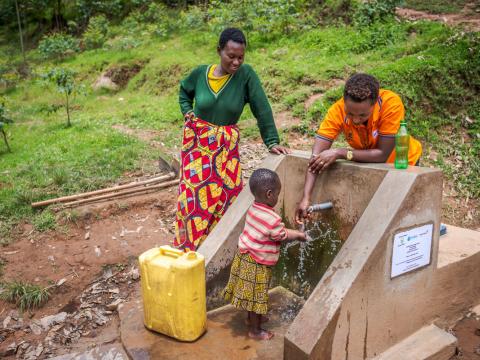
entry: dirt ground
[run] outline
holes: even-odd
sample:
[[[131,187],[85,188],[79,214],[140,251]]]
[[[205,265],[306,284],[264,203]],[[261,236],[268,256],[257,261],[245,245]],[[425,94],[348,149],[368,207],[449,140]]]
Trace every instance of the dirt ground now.
[[[480,6],[477,1],[472,1],[467,3],[461,12],[456,14],[431,14],[426,12],[403,8],[397,8],[396,12],[398,16],[412,20],[424,20],[439,21],[451,26],[461,26],[466,29],[472,31],[480,31]]]
[[[453,335],[457,336],[458,342],[458,353],[449,360],[480,360],[480,316],[470,312],[466,317],[461,320],[452,330]]]

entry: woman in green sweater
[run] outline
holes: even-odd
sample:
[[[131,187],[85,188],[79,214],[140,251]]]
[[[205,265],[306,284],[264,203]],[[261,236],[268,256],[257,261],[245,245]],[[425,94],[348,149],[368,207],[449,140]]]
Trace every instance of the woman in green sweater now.
[[[178,194],[178,198],[175,246],[185,249],[196,250],[218,222],[227,209],[239,194],[243,187],[238,145],[240,136],[237,123],[247,102],[256,118],[263,141],[271,153],[284,154],[290,152],[284,147],[279,145],[279,138],[270,105],[257,75],[250,65],[243,64],[246,45],[245,35],[238,29],[228,28],[221,33],[217,50],[220,58],[220,65],[202,65],[193,70],[180,84],[179,104],[185,119],[182,150],[182,171]]]

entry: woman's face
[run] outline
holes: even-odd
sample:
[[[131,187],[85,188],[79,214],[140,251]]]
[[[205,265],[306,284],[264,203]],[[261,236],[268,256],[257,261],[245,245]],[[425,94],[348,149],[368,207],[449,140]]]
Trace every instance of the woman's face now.
[[[367,122],[373,110],[374,106],[368,99],[362,102],[355,102],[349,99],[345,99],[345,111],[348,119],[349,119],[355,124],[353,125],[358,125],[363,124]]]
[[[224,71],[230,74],[234,74],[237,71],[244,61],[245,45],[229,40],[223,49],[218,48],[218,52],[221,60],[221,65]]]

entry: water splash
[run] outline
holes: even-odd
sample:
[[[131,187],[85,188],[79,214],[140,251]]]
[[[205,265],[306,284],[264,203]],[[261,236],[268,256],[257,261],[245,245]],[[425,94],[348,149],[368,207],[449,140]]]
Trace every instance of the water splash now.
[[[273,286],[280,285],[307,299],[329,266],[340,249],[343,243],[338,234],[337,228],[334,225],[334,221],[319,216],[305,224],[305,232],[307,236],[307,242],[291,242],[282,247],[279,261],[273,270]]]

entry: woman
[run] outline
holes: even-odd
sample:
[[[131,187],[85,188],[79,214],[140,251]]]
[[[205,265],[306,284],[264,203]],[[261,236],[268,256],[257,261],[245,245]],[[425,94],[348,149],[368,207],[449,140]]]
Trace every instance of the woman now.
[[[245,36],[239,29],[229,28],[221,33],[217,50],[220,60],[219,65],[202,65],[193,70],[190,75],[181,81],[179,100],[181,110],[185,118],[182,151],[182,171],[178,194],[178,199],[175,246],[185,249],[196,250],[218,222],[227,209],[239,194],[243,187],[238,145],[239,141],[239,130],[237,124],[246,103],[249,103],[258,125],[263,140],[270,152],[277,154],[286,154],[289,150],[279,145],[279,137],[274,121],[272,111],[259,79],[252,67],[243,63],[246,44]]]
[[[338,159],[360,162],[380,163],[384,162],[391,163],[395,160],[395,136],[404,117],[404,106],[399,96],[392,91],[380,89],[378,80],[371,75],[358,73],[352,76],[346,81],[343,98],[330,107],[326,116],[318,129],[309,164],[306,174],[303,197],[296,211],[296,222],[301,223],[306,216],[311,194],[317,174],[326,169]],[[421,144],[411,136],[408,156],[410,165],[417,165],[422,151]],[[332,144],[341,131],[352,149],[344,148],[331,149]]]

